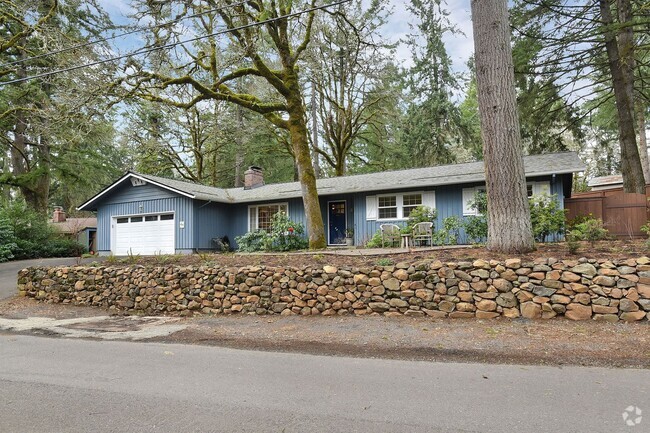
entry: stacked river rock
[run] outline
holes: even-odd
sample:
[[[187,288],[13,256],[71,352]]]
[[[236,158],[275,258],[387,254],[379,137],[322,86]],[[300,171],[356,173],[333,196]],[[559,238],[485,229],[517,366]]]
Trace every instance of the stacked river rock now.
[[[28,268],[19,273],[19,293],[47,302],[105,307],[113,311],[130,311],[151,314],[252,314],[313,315],[372,314],[467,318],[523,317],[531,319],[548,319],[561,315],[574,320],[638,321],[650,319],[650,258],[643,257],[617,261],[539,259],[529,263],[517,259],[445,263],[432,261],[363,268],[338,268],[333,266],[293,268],[276,268],[257,266],[238,268],[161,266]]]

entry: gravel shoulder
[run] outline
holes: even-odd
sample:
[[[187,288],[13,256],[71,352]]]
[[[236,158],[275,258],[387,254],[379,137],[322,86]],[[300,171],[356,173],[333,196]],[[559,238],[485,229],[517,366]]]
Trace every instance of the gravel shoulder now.
[[[369,358],[383,358],[413,360],[515,364],[568,365],[639,368],[650,368],[650,322],[612,323],[587,321],[577,322],[561,319],[542,321],[499,319],[484,320],[470,319],[443,319],[371,316],[360,317],[346,316],[323,317],[277,316],[197,316],[179,320],[186,328],[168,336],[146,340],[173,343],[220,346],[233,348]],[[107,315],[107,311],[94,308],[39,303],[31,299],[17,297],[0,302],[0,318],[51,317],[59,319]]]

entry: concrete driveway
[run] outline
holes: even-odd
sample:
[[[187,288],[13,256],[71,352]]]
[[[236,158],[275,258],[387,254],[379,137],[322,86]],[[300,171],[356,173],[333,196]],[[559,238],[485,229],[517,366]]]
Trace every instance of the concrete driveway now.
[[[17,295],[17,273],[22,269],[33,266],[47,266],[68,265],[72,265],[76,264],[78,259],[74,258],[50,258],[44,259],[25,260],[0,263],[0,300],[12,297]],[[93,261],[97,261],[99,257],[92,257],[94,258],[83,259],[81,263],[89,263]]]

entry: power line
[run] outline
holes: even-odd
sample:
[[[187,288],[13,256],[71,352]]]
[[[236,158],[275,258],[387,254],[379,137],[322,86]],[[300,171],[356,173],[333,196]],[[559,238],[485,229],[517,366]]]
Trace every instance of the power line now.
[[[197,37],[156,47],[141,50],[107,59],[97,61],[85,64],[56,70],[4,82],[0,82],[0,87],[13,84],[29,81],[34,79],[46,77],[64,72],[72,71],[103,64],[135,56],[165,49],[191,42],[193,42],[207,38],[216,36],[266,24],[288,18],[290,18],[314,11],[320,10],[350,2],[352,0],[343,0],[326,5],[319,6],[287,14],[261,21],[244,25]]]
[[[72,46],[17,60],[0,65],[0,69],[17,64],[70,51],[105,42],[140,32],[152,30],[175,24],[183,20],[195,18],[208,13],[219,11],[226,8],[244,5],[248,1],[241,1],[241,2],[207,10],[202,12],[187,16],[180,17],[176,19],[150,27],[137,29],[108,37],[73,45]]]

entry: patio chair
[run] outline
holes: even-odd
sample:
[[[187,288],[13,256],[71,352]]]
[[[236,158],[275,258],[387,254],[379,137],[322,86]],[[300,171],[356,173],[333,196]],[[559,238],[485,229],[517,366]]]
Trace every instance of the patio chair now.
[[[380,227],[382,238],[382,248],[385,247],[386,242],[389,241],[391,247],[396,242],[399,244],[401,238],[400,227],[394,224],[381,224]]]
[[[433,223],[429,222],[422,222],[414,225],[412,233],[413,241],[414,246],[417,246],[419,241],[421,247],[423,241],[428,241],[430,246],[433,246]]]

